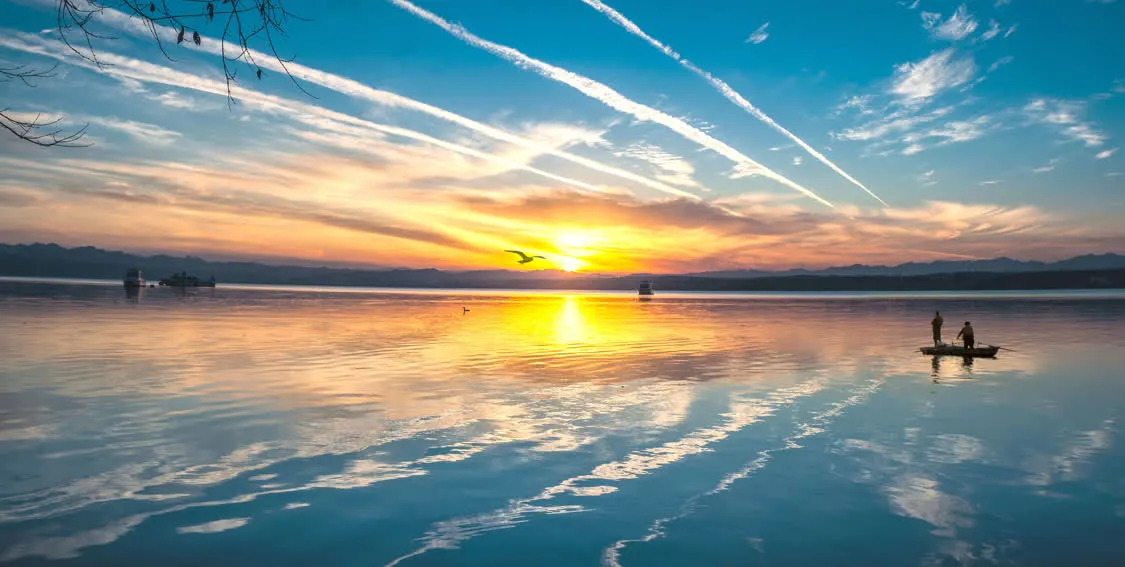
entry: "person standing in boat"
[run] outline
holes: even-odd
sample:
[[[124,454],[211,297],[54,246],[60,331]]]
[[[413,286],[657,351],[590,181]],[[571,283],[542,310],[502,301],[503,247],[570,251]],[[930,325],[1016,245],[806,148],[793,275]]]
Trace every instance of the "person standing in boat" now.
[[[974,330],[969,321],[966,321],[963,327],[958,334],[956,338],[963,338],[965,348],[970,349],[975,346]]]
[[[935,316],[931,322],[932,326],[934,345],[936,347],[942,345],[941,336],[941,330],[943,323],[943,319],[938,311],[935,311]]]

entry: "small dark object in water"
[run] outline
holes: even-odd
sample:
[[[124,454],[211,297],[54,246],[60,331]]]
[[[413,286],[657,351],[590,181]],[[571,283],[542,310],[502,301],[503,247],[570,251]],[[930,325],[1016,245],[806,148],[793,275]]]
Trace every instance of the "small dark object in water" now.
[[[979,357],[990,358],[995,357],[1000,347],[988,345],[979,347],[967,348],[963,346],[951,345],[943,345],[934,347],[921,347],[920,350],[924,355],[945,355],[969,357]]]

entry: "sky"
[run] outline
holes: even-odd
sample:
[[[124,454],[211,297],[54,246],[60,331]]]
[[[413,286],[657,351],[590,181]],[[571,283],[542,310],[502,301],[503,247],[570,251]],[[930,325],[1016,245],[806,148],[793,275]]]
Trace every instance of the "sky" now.
[[[177,46],[173,29],[159,28],[167,58],[136,19],[108,8],[93,23],[105,38],[94,43],[100,68],[59,42],[54,0],[0,0],[0,67],[58,68],[31,88],[17,81],[0,82],[0,107],[11,116],[58,118],[65,128],[88,127],[85,148],[40,148],[0,134],[0,243],[56,242],[146,253],[187,253],[211,259],[248,259],[279,263],[458,269],[557,269],[602,272],[681,272],[741,268],[775,269],[1001,257],[1052,260],[1088,253],[1125,251],[1125,68],[1125,41],[1113,23],[1125,21],[1125,0],[876,0],[837,2],[806,0],[673,2],[665,0],[394,0],[348,3],[289,0],[284,6],[295,15],[275,44],[296,84],[270,54],[254,52],[263,77],[241,66],[229,105],[219,53],[223,19],[192,18],[187,41]],[[521,267],[508,248],[547,257]],[[197,14],[198,2],[169,0]],[[250,47],[268,50],[259,36]]]

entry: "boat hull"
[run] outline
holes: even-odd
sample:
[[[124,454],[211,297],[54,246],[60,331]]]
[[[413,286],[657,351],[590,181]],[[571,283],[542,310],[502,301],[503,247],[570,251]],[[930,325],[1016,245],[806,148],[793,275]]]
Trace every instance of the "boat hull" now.
[[[920,350],[923,354],[938,356],[944,355],[953,356],[990,358],[995,357],[1000,347],[988,346],[976,347],[969,349],[962,346],[945,345],[937,347],[921,347]]]

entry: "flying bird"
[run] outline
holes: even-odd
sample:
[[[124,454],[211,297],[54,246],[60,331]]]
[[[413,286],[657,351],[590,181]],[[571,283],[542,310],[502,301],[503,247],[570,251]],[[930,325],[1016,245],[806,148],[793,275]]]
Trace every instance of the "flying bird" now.
[[[516,254],[522,258],[518,263],[520,264],[524,264],[532,262],[535,258],[547,260],[544,256],[538,255],[533,256],[529,256],[523,252],[514,250],[505,250],[505,252]]]

